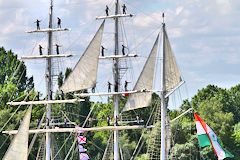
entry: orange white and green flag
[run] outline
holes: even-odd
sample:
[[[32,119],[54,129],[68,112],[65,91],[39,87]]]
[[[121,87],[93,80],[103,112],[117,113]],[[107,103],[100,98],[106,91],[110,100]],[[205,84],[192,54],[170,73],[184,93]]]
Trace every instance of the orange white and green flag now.
[[[199,139],[200,147],[204,147],[210,145],[212,145],[212,147],[214,151],[218,158],[218,160],[221,160],[228,157],[235,157],[231,153],[226,150],[224,150],[221,144],[216,135],[212,130],[198,115],[194,113],[194,114],[196,125],[198,137]]]

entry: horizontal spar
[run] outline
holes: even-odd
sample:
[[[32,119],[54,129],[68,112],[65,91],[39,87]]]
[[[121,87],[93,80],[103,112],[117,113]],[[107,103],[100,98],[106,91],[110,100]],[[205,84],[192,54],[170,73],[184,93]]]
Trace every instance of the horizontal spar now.
[[[36,59],[51,58],[58,58],[67,57],[71,57],[74,55],[70,54],[62,54],[58,55],[47,55],[33,56],[22,56],[21,59]]]
[[[117,92],[110,92],[96,93],[86,93],[74,94],[77,96],[81,97],[96,96],[103,96],[114,95],[127,94],[131,94],[141,92],[136,90],[135,91],[131,91]]]
[[[135,90],[131,91],[115,92],[110,92],[94,93],[85,93],[75,94],[75,96],[82,97],[97,96],[103,96],[114,95],[129,94],[139,93],[150,92],[160,92],[160,90],[146,90],[142,89],[144,90]]]
[[[83,101],[86,101],[83,99],[71,99],[67,100],[57,100],[41,101],[31,101],[25,102],[27,101],[15,102],[9,102],[6,104],[11,105],[30,105],[45,104],[52,104],[67,103],[75,103]]]
[[[138,55],[136,54],[129,54],[125,55],[118,55],[104,56],[100,56],[99,59],[108,59],[119,58],[123,58],[134,57],[138,57]]]
[[[49,28],[45,29],[35,30],[30,31],[26,31],[26,33],[32,33],[45,32],[50,32],[63,31],[69,31],[72,29],[64,28],[57,28],[55,29]]]
[[[78,128],[80,129],[72,128],[63,128],[47,129],[43,129],[29,130],[29,134],[38,133],[52,133],[69,132],[88,131],[97,131],[114,130],[122,130],[139,129],[147,128],[149,129],[155,127],[151,125],[151,126],[138,125],[136,126],[109,126],[103,127],[87,128]],[[11,131],[4,131],[1,133],[8,134],[17,134],[18,131],[17,130],[13,130]]]
[[[117,14],[119,15],[114,15],[106,16],[96,17],[96,20],[104,19],[115,18],[128,17],[132,17],[135,15],[129,14]]]

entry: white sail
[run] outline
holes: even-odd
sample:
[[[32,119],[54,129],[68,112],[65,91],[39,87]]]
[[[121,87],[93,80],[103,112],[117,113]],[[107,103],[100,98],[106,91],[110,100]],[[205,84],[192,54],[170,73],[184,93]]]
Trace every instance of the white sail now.
[[[158,44],[159,34],[150,53],[150,54],[146,62],[138,80],[133,90],[141,90],[145,89],[148,90],[152,90],[153,81],[154,75],[155,65],[157,53]],[[127,111],[139,108],[146,107],[151,103],[152,93],[153,92],[144,92],[140,93],[135,93],[130,95],[128,100],[123,109],[123,111]]]
[[[8,149],[3,159],[4,160],[18,160],[16,159],[23,160],[27,160],[28,158],[28,146],[29,128],[30,120],[31,116],[32,106],[30,106],[21,124],[20,125],[18,132],[15,136]]]
[[[102,39],[103,32],[104,26],[104,21],[90,43],[78,62],[73,70],[70,74],[66,79],[64,83],[60,89],[64,92],[71,92],[75,91],[94,87],[96,83],[97,73],[98,67],[99,55]]]
[[[165,35],[165,53],[165,75],[166,91],[169,91],[175,87],[182,81],[179,69],[178,68],[174,55],[174,54],[171,47],[166,31],[164,29]]]

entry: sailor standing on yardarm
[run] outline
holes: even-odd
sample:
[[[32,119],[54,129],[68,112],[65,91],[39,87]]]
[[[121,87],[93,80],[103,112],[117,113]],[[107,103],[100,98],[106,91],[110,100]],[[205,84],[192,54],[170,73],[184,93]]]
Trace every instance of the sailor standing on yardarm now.
[[[125,50],[126,46],[122,45],[122,54],[125,55]]]
[[[37,19],[35,23],[36,23],[37,29],[38,30],[40,30],[40,22],[42,22]]]
[[[43,48],[40,44],[39,46],[39,54],[42,55],[42,50]]]
[[[58,19],[57,24],[58,28],[61,28],[61,20],[58,16],[57,19]]]
[[[56,48],[56,52],[58,56],[59,54],[59,47],[62,47],[60,45],[56,44],[55,43]]]
[[[107,49],[103,46],[101,46],[101,55],[104,56],[104,50],[105,50]]]
[[[106,16],[109,16],[109,8],[106,4],[106,10],[105,8]]]
[[[122,6],[123,12],[123,14],[127,14],[126,13],[127,8],[125,4]]]

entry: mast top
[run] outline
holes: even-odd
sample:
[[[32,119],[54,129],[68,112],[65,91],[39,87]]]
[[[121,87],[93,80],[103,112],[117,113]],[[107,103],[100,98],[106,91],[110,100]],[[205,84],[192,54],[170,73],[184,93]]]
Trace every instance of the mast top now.
[[[162,14],[162,20],[163,28],[165,26],[164,17],[165,19],[164,11]]]

